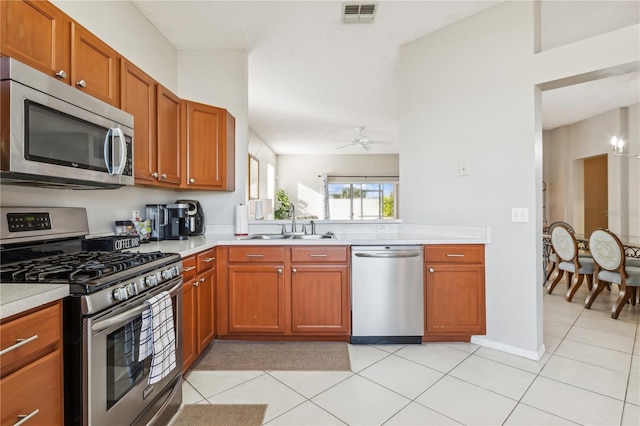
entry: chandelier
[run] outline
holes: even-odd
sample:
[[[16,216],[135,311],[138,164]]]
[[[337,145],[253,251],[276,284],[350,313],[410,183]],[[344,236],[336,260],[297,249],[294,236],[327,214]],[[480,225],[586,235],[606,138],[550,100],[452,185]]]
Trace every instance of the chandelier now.
[[[618,138],[617,136],[613,136],[610,141],[612,148],[613,155],[617,157],[624,158],[631,158],[640,159],[640,154],[624,154],[623,150],[625,142],[622,138]]]

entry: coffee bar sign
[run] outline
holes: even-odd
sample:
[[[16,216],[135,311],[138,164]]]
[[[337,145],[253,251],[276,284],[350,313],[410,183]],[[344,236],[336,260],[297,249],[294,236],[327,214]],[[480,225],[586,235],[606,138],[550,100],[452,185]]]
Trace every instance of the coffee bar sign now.
[[[105,237],[89,239],[84,240],[84,250],[91,251],[116,251],[133,249],[140,246],[140,236],[111,236],[109,237]]]

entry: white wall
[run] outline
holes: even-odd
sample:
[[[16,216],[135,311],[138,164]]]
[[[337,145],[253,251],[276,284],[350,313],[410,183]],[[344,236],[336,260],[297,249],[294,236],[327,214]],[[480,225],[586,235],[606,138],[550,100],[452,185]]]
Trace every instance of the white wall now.
[[[247,152],[257,158],[259,162],[259,195],[261,199],[267,199],[267,183],[268,179],[267,174],[267,163],[271,164],[275,169],[277,166],[277,157],[275,153],[267,143],[254,131],[250,127],[249,143]]]
[[[532,358],[540,357],[544,350],[542,338],[542,135],[540,119],[540,94],[535,85],[542,83],[638,60],[638,25],[534,55],[534,34],[535,10],[533,2],[507,2],[405,45],[401,49],[400,183],[404,196],[400,215],[408,223],[486,225],[491,226],[491,241],[486,251],[487,336],[473,341]],[[511,207],[523,207],[529,210],[529,223],[511,223]],[[470,165],[470,176],[458,177],[458,163],[465,161]]]
[[[544,132],[544,179],[547,185],[548,224],[558,220],[566,221],[572,224],[578,233],[584,233],[584,212],[583,159],[599,155],[608,155],[608,181],[609,203],[608,228],[617,234],[640,235],[640,190],[640,161],[633,159],[621,159],[612,155],[609,143],[611,136],[623,137],[626,141],[625,152],[640,153],[640,143],[638,133],[640,118],[640,104],[635,104],[630,107],[612,110],[573,124]]]
[[[301,215],[307,213],[324,219],[324,207],[322,195],[322,180],[319,176],[323,174],[346,176],[398,176],[399,170],[399,160],[397,154],[373,154],[367,155],[348,154],[344,155],[277,155],[277,189],[285,189],[298,209],[297,214]]]

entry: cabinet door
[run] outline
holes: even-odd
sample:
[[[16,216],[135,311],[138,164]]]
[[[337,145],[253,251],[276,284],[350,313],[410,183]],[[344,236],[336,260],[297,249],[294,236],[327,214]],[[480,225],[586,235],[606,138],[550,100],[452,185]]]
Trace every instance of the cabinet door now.
[[[445,264],[427,264],[425,273],[426,279],[426,334],[439,334],[462,335],[485,334],[485,306],[484,269],[483,265]]]
[[[156,127],[156,84],[153,79],[128,61],[123,60],[121,74],[121,109],[133,115],[134,119],[134,134],[135,138],[134,149],[134,175],[137,183],[146,184],[154,184],[157,180],[154,174],[157,170]]]
[[[180,185],[181,178],[180,167],[180,154],[181,122],[180,118],[181,112],[181,102],[179,98],[161,85],[157,85],[157,165],[158,181],[165,186],[176,187]]]
[[[198,354],[197,349],[197,317],[197,287],[193,285],[198,283],[197,278],[192,278],[184,281],[183,290],[183,365],[182,369],[183,374],[197,358]]]
[[[88,94],[115,106],[119,106],[119,57],[118,53],[88,31],[76,23],[72,23],[72,32],[71,57],[72,61],[71,72],[71,84]]]
[[[348,267],[344,265],[327,265],[297,266],[293,265],[291,283],[292,314],[291,325],[293,332],[312,333],[348,334],[350,330],[350,312]]]
[[[39,1],[2,1],[0,5],[1,24],[0,35],[0,54],[12,57],[47,74],[58,78],[68,84],[70,80],[70,31],[71,20],[63,13],[49,2]]]
[[[214,299],[215,279],[216,269],[212,268],[203,273],[198,275],[198,309],[197,324],[198,346],[198,354],[206,348],[213,338],[215,332],[214,321],[215,317],[214,304]]]
[[[227,142],[226,138],[227,116],[227,110],[193,102],[186,102],[186,112],[187,132],[185,141],[186,165],[185,181],[183,187],[193,189],[208,189],[227,190],[227,167],[234,167],[227,164]]]
[[[228,309],[229,333],[282,333],[286,332],[285,315],[285,299],[283,265],[230,265],[228,269]]]
[[[27,365],[21,369],[5,377],[0,380],[0,416],[2,425],[13,425],[19,423],[23,416],[35,413],[26,424],[41,425],[63,425],[63,394],[62,361],[61,350],[59,349]]]

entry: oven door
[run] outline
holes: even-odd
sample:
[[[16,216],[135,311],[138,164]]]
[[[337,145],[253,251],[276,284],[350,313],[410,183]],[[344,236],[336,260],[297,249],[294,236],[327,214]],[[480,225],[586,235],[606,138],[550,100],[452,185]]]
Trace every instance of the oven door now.
[[[85,409],[85,422],[91,425],[119,424],[130,425],[151,406],[158,407],[158,398],[166,398],[173,393],[167,391],[170,386],[181,386],[179,378],[182,366],[182,277],[164,284],[104,314],[85,319],[87,342],[88,367],[83,382],[88,405]],[[143,302],[165,290],[170,292],[172,298],[174,326],[176,337],[176,367],[157,383],[148,384],[152,355],[138,362],[142,314],[147,306]]]

